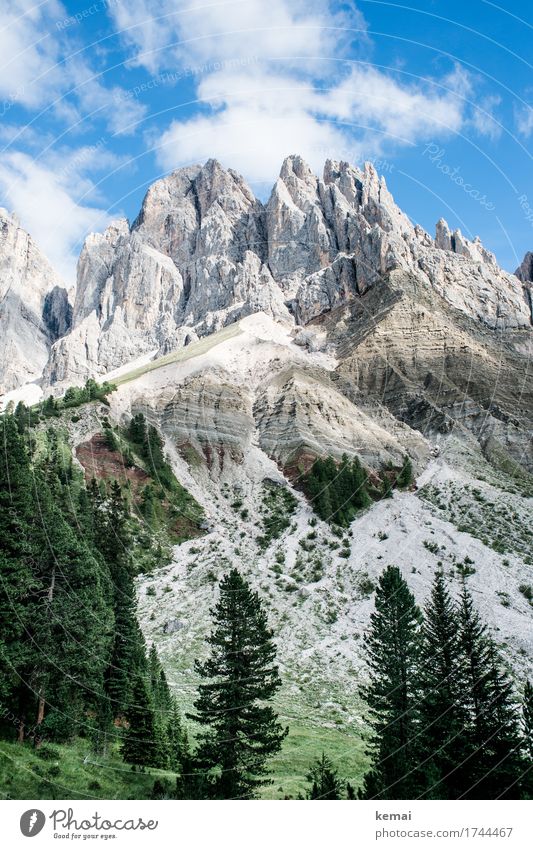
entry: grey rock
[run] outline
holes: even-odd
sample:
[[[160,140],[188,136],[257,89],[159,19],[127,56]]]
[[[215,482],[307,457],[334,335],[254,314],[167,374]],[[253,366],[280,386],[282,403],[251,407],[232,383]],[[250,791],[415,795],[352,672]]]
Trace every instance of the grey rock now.
[[[70,329],[71,311],[66,288],[61,280],[34,242],[30,235],[22,229],[16,217],[1,208],[0,213],[0,394],[14,389],[22,384],[39,378],[48,358],[51,344]]]

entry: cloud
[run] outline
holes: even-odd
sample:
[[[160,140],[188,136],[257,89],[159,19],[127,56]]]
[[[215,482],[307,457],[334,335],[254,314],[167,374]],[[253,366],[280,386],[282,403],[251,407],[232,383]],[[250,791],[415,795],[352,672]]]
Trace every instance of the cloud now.
[[[529,138],[533,132],[533,107],[527,105],[515,109],[515,120],[517,132],[524,137]]]
[[[329,0],[229,0],[207,3],[203,0],[163,0],[156,17],[152,15],[148,0],[119,0],[108,8],[132,54],[130,61],[154,74],[176,61],[175,72],[184,66],[197,69],[193,77],[199,102],[194,116],[173,121],[164,133],[146,135],[156,148],[158,161],[166,170],[214,156],[239,169],[251,182],[273,181],[284,156],[298,151],[317,169],[327,156],[358,160],[418,142],[420,138],[441,137],[461,131],[466,121],[466,100],[472,92],[472,77],[458,64],[439,80],[419,79],[373,67],[364,60],[370,47],[365,19],[353,2],[336,12]],[[477,117],[476,131],[488,130]]]
[[[92,183],[83,173],[91,162],[93,165],[99,151],[90,149],[61,154],[57,152],[48,163],[38,163],[28,155],[20,152],[5,153],[0,161],[0,188],[5,205],[17,213],[24,228],[30,233],[53,266],[70,286],[74,281],[76,263],[83,240],[88,232],[103,229],[111,218],[105,209],[89,205],[82,194],[91,191]]]
[[[361,40],[366,32],[366,22],[354,3],[346,3],[344,12],[334,11],[327,0],[223,0],[207,3],[203,0],[161,0],[155,13],[151,0],[117,0],[109,5],[109,12],[124,41],[133,51],[131,64],[145,67],[150,73],[167,67],[175,61],[185,64],[211,62],[252,54],[260,59],[272,61],[282,58],[287,62],[305,59],[315,61],[339,48],[340,44],[351,40],[356,30]]]
[[[155,143],[158,159],[165,169],[215,156],[227,164],[236,167],[252,182],[267,182],[276,177],[282,158],[292,153],[300,153],[314,169],[321,169],[325,158],[340,158],[356,161],[381,154],[386,150],[399,145],[414,144],[420,135],[447,134],[459,131],[463,121],[462,101],[454,91],[441,89],[433,84],[405,84],[371,67],[355,66],[344,80],[321,85],[255,67],[244,73],[231,70],[208,74],[199,84],[198,95],[204,105],[204,112],[187,120],[176,120]]]
[[[473,108],[470,122],[479,135],[495,140],[501,136],[502,128],[495,115],[495,110],[501,103],[501,97],[494,95],[490,95],[485,97],[480,98],[477,104]]]
[[[19,103],[30,108],[39,106],[49,94],[61,85],[61,71],[57,66],[59,47],[57,42],[52,35],[54,22],[62,11],[61,4],[53,0],[45,4],[37,5],[29,0],[4,0],[2,11],[2,25],[0,29],[0,95],[4,100],[4,110],[8,104]]]
[[[57,26],[66,18],[66,9],[56,0],[36,4],[30,0],[4,0],[2,24],[0,30],[0,116],[5,117],[15,104],[31,110],[50,108],[53,116],[65,122],[79,125],[86,121],[89,127],[97,120],[103,120],[112,133],[133,132],[133,125],[143,117],[147,109],[140,103],[121,97],[122,89],[118,86],[106,87],[98,72],[77,50],[78,46],[67,32],[60,31]]]

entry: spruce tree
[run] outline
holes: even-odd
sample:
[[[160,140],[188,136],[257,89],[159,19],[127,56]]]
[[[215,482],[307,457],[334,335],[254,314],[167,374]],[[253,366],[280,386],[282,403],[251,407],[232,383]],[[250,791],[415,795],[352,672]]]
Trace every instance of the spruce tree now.
[[[525,753],[533,764],[533,686],[528,679],[525,684],[522,708],[522,719],[524,743],[524,749]]]
[[[196,714],[191,717],[203,726],[197,756],[199,768],[211,773],[207,792],[212,798],[231,799],[253,798],[258,787],[267,782],[267,758],[279,751],[287,731],[282,728],[272,707],[268,704],[282,683],[275,662],[276,650],[259,596],[253,592],[237,570],[233,569],[221,580],[219,600],[212,612],[215,627],[206,641],[211,649],[210,657],[204,663],[196,662],[196,669],[203,681],[199,687],[199,696],[195,703]]]
[[[420,660],[421,716],[420,748],[424,760],[423,767],[427,785],[423,793],[424,798],[458,798],[465,789],[468,771],[463,764],[471,753],[469,712],[464,702],[464,681],[460,643],[457,625],[457,611],[446,587],[443,573],[439,571],[435,577],[430,598],[425,610]]]
[[[157,766],[159,757],[156,722],[153,702],[146,680],[138,673],[134,678],[131,693],[131,697],[126,712],[126,717],[128,725],[124,733],[124,738],[122,746],[122,754],[125,761],[135,766]]]
[[[34,499],[37,519],[32,533],[38,549],[34,564],[34,572],[42,588],[35,605],[35,617],[27,634],[36,652],[27,677],[36,693],[36,725],[45,727],[48,735],[60,739],[71,737],[76,733],[88,710],[94,711],[103,693],[104,672],[107,665],[113,625],[109,577],[84,541],[75,532],[63,515],[58,489],[53,480],[45,479],[40,471],[36,471]]]
[[[511,682],[503,667],[494,643],[475,609],[472,597],[464,580],[459,608],[460,620],[460,642],[463,655],[464,676],[467,683],[466,700],[471,716],[473,753],[468,760],[468,786],[460,798],[488,799],[507,798],[520,798],[523,791],[522,779],[525,769],[521,751],[521,737],[518,710]]]
[[[420,727],[418,666],[420,650],[420,632],[421,614],[409,589],[398,568],[389,565],[380,576],[375,599],[375,611],[371,616],[371,628],[366,643],[370,682],[365,692],[370,714],[370,723],[373,730],[373,764],[370,772],[365,778],[364,798],[412,798],[418,794],[422,782],[418,768],[419,754],[417,738]]]
[[[523,756],[526,766],[523,783],[524,787],[525,797],[529,799],[533,799],[533,687],[528,679],[525,684],[522,708]]]
[[[337,800],[342,799],[346,791],[346,783],[339,778],[337,770],[329,758],[323,752],[321,757],[316,759],[309,772],[307,779],[310,785],[307,798],[311,800]]]
[[[34,517],[31,467],[23,438],[12,415],[3,415],[0,420],[0,575],[0,693],[2,701],[19,720],[18,729],[18,740],[24,740],[27,689],[24,683],[25,670],[32,664],[36,650],[28,638],[28,631],[35,619],[35,610],[41,587],[33,567],[38,551],[32,537],[32,525]]]
[[[403,462],[401,469],[397,477],[397,486],[401,488],[405,488],[410,486],[412,482],[413,478],[413,472],[412,463],[408,456],[405,456]]]

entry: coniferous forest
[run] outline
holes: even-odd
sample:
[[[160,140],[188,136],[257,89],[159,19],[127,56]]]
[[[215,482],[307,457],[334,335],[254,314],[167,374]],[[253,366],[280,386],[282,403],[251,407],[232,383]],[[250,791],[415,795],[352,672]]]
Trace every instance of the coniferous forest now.
[[[126,463],[141,455],[157,484],[144,487],[138,513],[132,509],[132,492],[115,480],[85,480],[46,402],[39,414],[20,407],[1,417],[0,488],[0,731],[2,740],[38,757],[37,790],[45,797],[60,792],[63,759],[82,740],[86,759],[121,770],[121,794],[128,798],[252,799],[274,778],[271,759],[282,750],[289,730],[280,719],[274,703],[283,679],[277,662],[276,633],[270,628],[268,606],[235,567],[220,576],[203,658],[195,663],[199,683],[193,711],[184,711],[179,690],[170,687],[155,645],[146,645],[137,616],[135,576],[166,553],[156,539],[152,560],[146,560],[147,528],[164,521],[173,498],[183,497],[166,457],[159,433],[138,413],[122,436],[108,426],[106,438],[114,449],[125,438]],[[360,692],[366,706],[366,772],[357,787],[345,779],[327,750],[308,765],[306,799],[519,799],[532,797],[533,688],[517,686],[476,606],[465,574],[460,594],[453,595],[442,570],[437,568],[430,597],[421,609],[397,566],[387,564],[380,575],[364,646],[369,678]],[[304,485],[317,513],[335,524],[345,524],[374,499],[387,496],[392,486],[409,487],[413,476],[409,461],[386,472],[380,492],[358,461],[316,460]],[[96,797],[103,787],[96,778],[91,789]],[[5,792],[17,796],[16,785]]]

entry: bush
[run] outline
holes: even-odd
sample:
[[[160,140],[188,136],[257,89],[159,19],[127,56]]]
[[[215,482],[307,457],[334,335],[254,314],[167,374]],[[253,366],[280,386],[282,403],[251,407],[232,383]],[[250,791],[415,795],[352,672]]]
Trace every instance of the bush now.
[[[533,603],[533,588],[529,585],[525,584],[521,584],[518,589],[523,596],[531,603]]]

